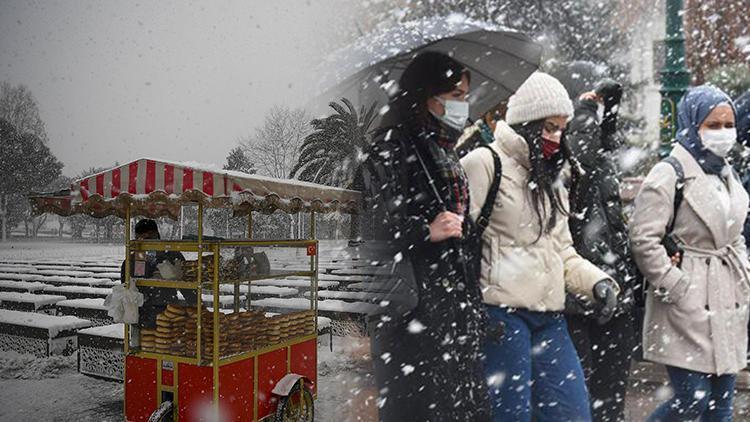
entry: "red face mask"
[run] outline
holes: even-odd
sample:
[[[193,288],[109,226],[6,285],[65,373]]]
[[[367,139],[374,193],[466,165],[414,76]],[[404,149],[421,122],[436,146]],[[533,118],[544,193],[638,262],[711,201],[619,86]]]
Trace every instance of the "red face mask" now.
[[[543,142],[542,149],[543,155],[545,159],[549,159],[557,153],[560,149],[560,142],[553,142],[542,137]]]

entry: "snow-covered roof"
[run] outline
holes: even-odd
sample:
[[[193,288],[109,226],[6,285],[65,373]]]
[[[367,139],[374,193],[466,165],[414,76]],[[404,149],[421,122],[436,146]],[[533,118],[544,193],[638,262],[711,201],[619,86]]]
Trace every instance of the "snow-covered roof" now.
[[[50,338],[56,337],[61,331],[72,330],[89,327],[92,325],[91,321],[71,316],[53,316],[44,314],[6,310],[0,309],[0,323],[14,325],[38,328],[47,330]]]
[[[97,217],[112,215],[124,217],[128,202],[133,214],[151,217],[167,216],[177,219],[182,203],[202,203],[210,207],[232,207],[236,215],[244,215],[251,211],[273,212],[278,209],[292,213],[302,211],[357,213],[360,200],[360,192],[289,179],[279,179],[234,171],[224,170],[216,166],[192,162],[175,162],[161,159],[141,158],[131,162],[75,181],[71,186],[70,190],[47,194],[35,194],[30,196],[35,212],[50,212],[62,215],[83,213]]]

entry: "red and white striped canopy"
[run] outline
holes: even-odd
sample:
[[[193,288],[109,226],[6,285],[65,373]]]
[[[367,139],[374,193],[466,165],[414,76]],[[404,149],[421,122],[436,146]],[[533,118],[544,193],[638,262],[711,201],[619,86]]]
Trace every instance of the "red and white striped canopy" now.
[[[278,209],[287,212],[307,211],[356,213],[360,200],[359,192],[289,179],[279,179],[220,169],[209,165],[196,163],[181,163],[143,158],[78,180],[72,184],[69,195],[32,195],[32,202],[38,212],[53,212],[64,215],[83,213],[101,217],[108,215],[124,216],[126,206],[130,205],[133,215],[178,217],[181,204],[195,202],[214,207],[232,207],[237,216],[252,211],[272,212]]]

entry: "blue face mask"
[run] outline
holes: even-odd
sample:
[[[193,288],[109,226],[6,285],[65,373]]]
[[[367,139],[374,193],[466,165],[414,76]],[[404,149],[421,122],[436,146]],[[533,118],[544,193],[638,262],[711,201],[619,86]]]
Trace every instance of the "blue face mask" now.
[[[432,112],[431,114],[450,127],[459,131],[463,130],[469,117],[469,103],[465,101],[447,100],[440,97],[433,97],[444,106],[444,114],[440,116]]]

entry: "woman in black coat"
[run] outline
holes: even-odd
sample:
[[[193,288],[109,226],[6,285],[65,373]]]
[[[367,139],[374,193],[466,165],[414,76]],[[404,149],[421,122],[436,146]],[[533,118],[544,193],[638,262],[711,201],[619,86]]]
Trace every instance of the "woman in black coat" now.
[[[468,244],[475,230],[468,217],[469,203],[467,180],[453,148],[468,117],[468,104],[465,100],[469,88],[470,74],[460,63],[441,53],[425,52],[414,58],[399,80],[399,90],[374,137],[372,147],[361,169],[366,208],[374,240],[366,243],[365,249],[381,263],[388,260],[392,276],[392,290],[388,300],[381,302],[383,312],[371,318],[372,353],[380,395],[378,404],[381,421],[480,421],[489,419],[489,407],[482,366],[480,341],[483,337],[484,310],[476,277],[471,267]]]

